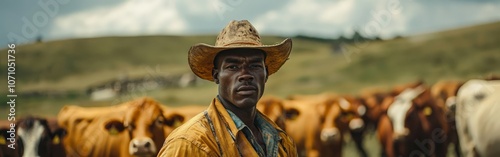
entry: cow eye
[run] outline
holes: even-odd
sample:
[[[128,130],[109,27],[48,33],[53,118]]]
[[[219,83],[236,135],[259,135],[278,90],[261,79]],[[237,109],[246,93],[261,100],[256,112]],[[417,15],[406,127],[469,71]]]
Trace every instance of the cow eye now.
[[[160,127],[162,127],[165,122],[165,119],[162,117],[158,117],[155,122],[155,126]]]
[[[482,101],[480,100],[482,100],[486,97],[484,93],[480,93],[478,94],[477,94],[474,96],[476,100]]]
[[[297,109],[291,108],[293,109],[287,109],[285,112],[285,118],[290,120],[294,120],[297,119],[300,114],[300,113]]]

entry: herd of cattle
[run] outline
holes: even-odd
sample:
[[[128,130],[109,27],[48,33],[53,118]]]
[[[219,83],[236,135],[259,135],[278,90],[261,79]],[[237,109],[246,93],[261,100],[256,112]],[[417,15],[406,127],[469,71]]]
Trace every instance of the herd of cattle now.
[[[405,157],[421,156],[446,157],[449,145],[453,143],[455,156],[500,156],[500,91],[500,82],[492,79],[456,81],[440,81],[430,86],[420,81],[396,86],[389,90],[363,90],[357,96],[343,94],[325,93],[314,95],[292,95],[284,99],[266,95],[259,101],[257,108],[280,126],[295,140],[300,156],[318,156],[337,157],[342,155],[342,148],[345,142],[345,137],[350,136],[362,157],[368,156],[363,144],[363,138],[367,131],[375,132],[382,147],[382,154],[373,154],[369,156]],[[155,156],[167,136],[177,127],[204,110],[206,106],[187,105],[182,107],[171,107],[163,105],[150,98],[140,98],[116,106],[98,107],[83,107],[72,105],[65,105],[55,118],[24,117],[16,122],[15,128],[16,132],[12,132],[8,121],[0,121],[0,157],[31,156],[105,157],[116,156]],[[15,138],[15,150],[8,147],[12,140],[9,136]]]

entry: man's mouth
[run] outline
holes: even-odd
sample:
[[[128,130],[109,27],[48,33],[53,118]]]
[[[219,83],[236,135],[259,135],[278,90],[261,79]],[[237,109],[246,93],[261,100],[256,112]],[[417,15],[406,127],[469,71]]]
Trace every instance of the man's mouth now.
[[[244,86],[240,86],[237,90],[237,93],[240,95],[244,95],[242,96],[248,95],[252,95],[256,93],[257,92],[256,90],[257,88],[253,86],[247,85],[242,85]]]

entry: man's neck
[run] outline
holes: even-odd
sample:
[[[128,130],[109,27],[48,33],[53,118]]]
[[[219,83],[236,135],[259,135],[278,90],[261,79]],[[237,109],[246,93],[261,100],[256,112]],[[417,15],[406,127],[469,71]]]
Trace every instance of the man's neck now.
[[[254,123],[257,111],[255,106],[252,108],[247,109],[241,108],[236,107],[235,105],[230,102],[219,96],[217,96],[217,97],[224,107],[232,112],[242,120],[244,124],[251,128],[252,128],[256,127]]]

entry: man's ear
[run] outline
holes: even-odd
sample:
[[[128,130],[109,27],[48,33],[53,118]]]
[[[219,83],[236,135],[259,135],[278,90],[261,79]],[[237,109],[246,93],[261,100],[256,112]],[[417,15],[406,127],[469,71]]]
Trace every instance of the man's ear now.
[[[218,84],[219,84],[218,73],[220,72],[218,70],[214,68],[213,70],[212,68],[212,76],[214,80],[215,83]]]
[[[266,71],[265,69],[266,73],[265,77],[265,81],[267,84],[268,76],[269,76],[268,67],[267,66],[265,67]]]

